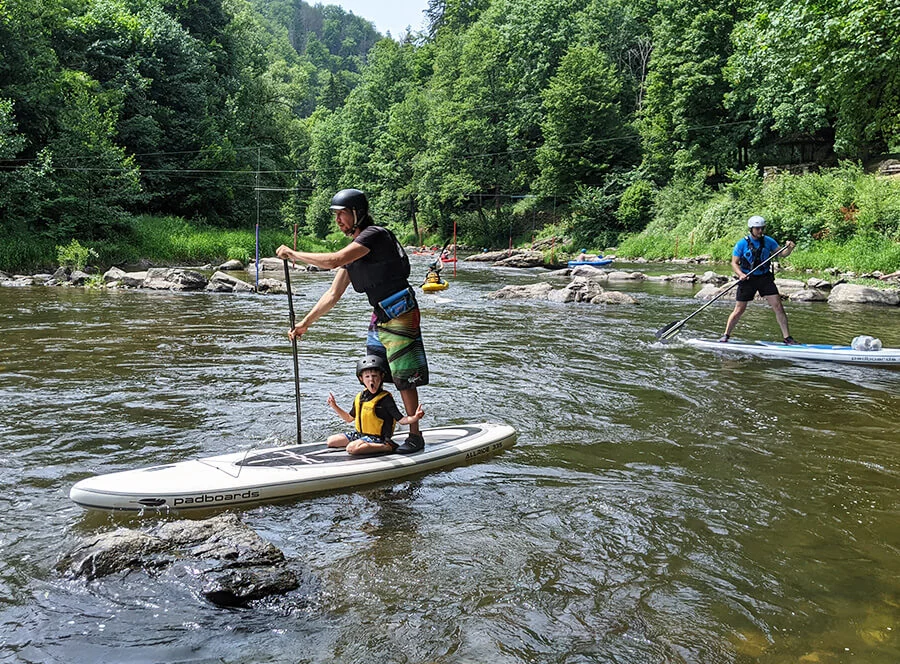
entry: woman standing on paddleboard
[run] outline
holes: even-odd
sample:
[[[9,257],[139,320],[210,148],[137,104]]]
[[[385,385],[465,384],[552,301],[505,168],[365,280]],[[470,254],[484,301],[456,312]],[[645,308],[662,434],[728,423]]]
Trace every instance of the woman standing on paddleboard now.
[[[318,319],[332,309],[351,284],[356,292],[365,292],[373,309],[367,334],[366,354],[379,356],[386,359],[390,371],[384,381],[395,383],[408,415],[415,415],[419,404],[417,388],[428,384],[429,374],[420,327],[420,313],[413,289],[409,285],[410,266],[408,256],[391,231],[374,224],[365,193],[356,189],[344,189],[334,195],[330,206],[339,229],[353,240],[338,252],[324,253],[297,252],[282,244],[276,251],[278,258],[303,262],[322,269],[338,269],[331,285],[307,314],[289,332],[290,339],[298,339]],[[424,449],[424,440],[416,423],[411,423],[408,438],[396,451],[405,455]]]

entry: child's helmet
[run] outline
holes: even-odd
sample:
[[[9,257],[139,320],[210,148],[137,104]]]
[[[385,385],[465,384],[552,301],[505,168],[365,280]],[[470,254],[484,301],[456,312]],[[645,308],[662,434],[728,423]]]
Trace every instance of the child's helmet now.
[[[387,367],[384,358],[379,356],[370,354],[363,357],[357,362],[356,373],[357,377],[362,385],[362,372],[367,369],[375,369],[381,372],[383,377],[387,372]]]

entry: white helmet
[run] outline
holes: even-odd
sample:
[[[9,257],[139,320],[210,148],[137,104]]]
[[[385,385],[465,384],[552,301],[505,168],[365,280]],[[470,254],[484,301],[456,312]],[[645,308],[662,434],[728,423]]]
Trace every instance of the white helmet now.
[[[761,216],[756,215],[750,217],[748,221],[748,229],[757,228],[763,228],[767,225],[765,219]]]

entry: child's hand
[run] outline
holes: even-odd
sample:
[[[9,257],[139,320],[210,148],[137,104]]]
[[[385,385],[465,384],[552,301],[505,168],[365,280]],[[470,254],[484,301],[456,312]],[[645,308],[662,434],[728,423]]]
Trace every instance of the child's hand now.
[[[424,417],[424,411],[422,405],[420,404],[417,408],[417,409],[414,415],[415,419],[415,421],[419,421],[420,420]]]
[[[329,394],[326,400],[327,405],[328,405],[333,408],[336,408],[336,402],[333,393],[329,393]]]

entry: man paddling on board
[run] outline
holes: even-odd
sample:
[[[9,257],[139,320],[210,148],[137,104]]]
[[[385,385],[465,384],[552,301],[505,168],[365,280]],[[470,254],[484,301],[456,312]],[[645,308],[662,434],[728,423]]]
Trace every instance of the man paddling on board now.
[[[724,335],[718,341],[726,343],[746,308],[748,302],[753,300],[757,292],[764,297],[775,314],[786,345],[799,345],[790,334],[786,315],[770,265],[760,266],[781,248],[774,239],[765,235],[765,219],[760,216],[752,216],[748,221],[749,234],[735,244],[731,263],[733,271],[740,281],[737,287],[735,307],[728,319]],[[784,258],[792,252],[796,243],[787,241],[781,254]]]
[[[355,398],[350,411],[346,411],[338,406],[333,394],[329,393],[326,403],[346,422],[355,422],[355,431],[331,435],[327,441],[328,447],[343,447],[350,455],[381,454],[393,452],[399,447],[392,439],[395,424],[410,425],[418,422],[425,415],[421,404],[413,415],[403,416],[390,393],[383,389],[383,382],[387,367],[380,356],[368,355],[357,362],[356,374],[359,381],[365,388]]]
[[[416,414],[419,403],[417,388],[428,384],[429,372],[420,327],[420,313],[413,289],[409,286],[410,265],[408,256],[391,231],[374,224],[365,193],[356,189],[344,189],[334,195],[330,206],[339,229],[353,241],[337,252],[323,253],[297,252],[282,244],[275,253],[279,258],[304,262],[323,269],[338,269],[331,285],[307,314],[288,332],[291,339],[300,338],[315,321],[332,309],[351,284],[356,292],[364,292],[374,310],[369,323],[365,354],[385,358],[388,366],[384,382],[393,382],[398,389],[408,415]],[[417,422],[411,422],[408,438],[396,451],[402,454],[417,452],[425,446]]]

